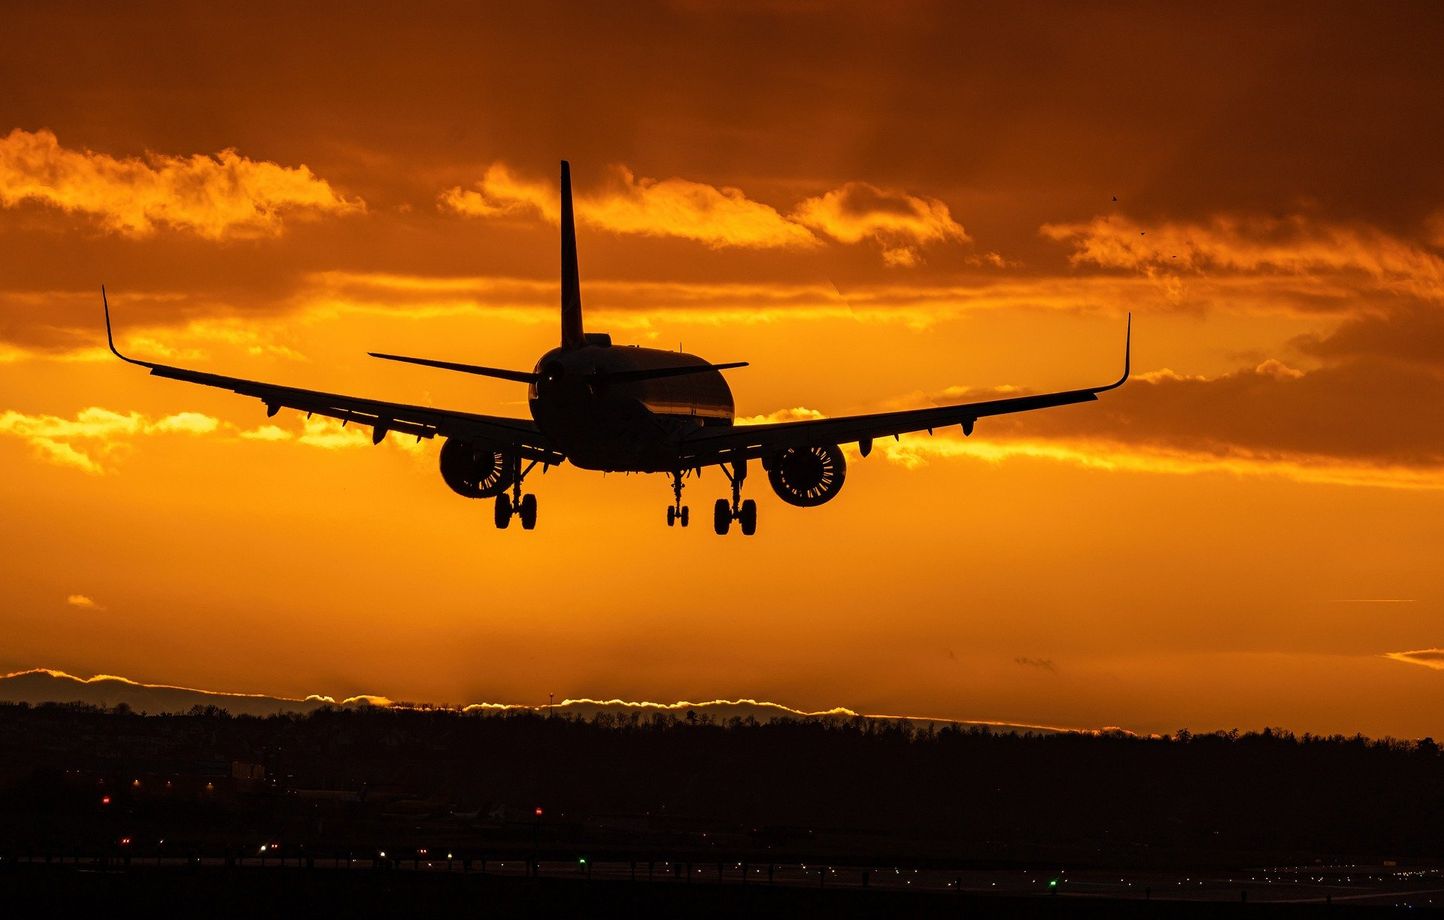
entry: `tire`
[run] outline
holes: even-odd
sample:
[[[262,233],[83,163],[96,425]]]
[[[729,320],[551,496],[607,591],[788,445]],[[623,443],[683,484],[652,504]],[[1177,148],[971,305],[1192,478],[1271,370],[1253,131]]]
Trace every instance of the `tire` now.
[[[738,519],[743,534],[747,536],[755,535],[757,520],[757,508],[754,499],[747,499],[742,502],[739,510]]]
[[[535,494],[527,494],[523,496],[518,511],[524,530],[534,530],[537,520],[537,500]]]
[[[509,525],[513,512],[512,504],[508,495],[504,493],[496,497],[494,509],[494,516],[495,524],[498,529],[506,529]]]
[[[729,531],[732,518],[729,502],[725,499],[718,499],[714,506],[714,530],[719,535],[726,535]]]
[[[685,528],[689,523],[689,508],[686,506],[682,506],[679,517],[680,525]]]
[[[669,506],[667,510],[667,526],[671,527],[675,526],[677,515],[675,507]]]

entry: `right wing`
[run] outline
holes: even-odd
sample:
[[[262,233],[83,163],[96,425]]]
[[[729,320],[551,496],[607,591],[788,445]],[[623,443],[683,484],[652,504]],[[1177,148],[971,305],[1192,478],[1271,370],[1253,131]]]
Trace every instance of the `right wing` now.
[[[421,438],[456,437],[485,442],[513,452],[525,459],[556,465],[564,461],[565,455],[550,444],[532,421],[416,406],[303,389],[219,375],[133,359],[119,352],[113,340],[107,302],[102,288],[108,342],[111,352],[126,362],[147,368],[151,375],[223,389],[260,400],[266,406],[268,418],[284,408],[372,427],[374,443],[379,443],[389,431]]]
[[[866,455],[873,439],[960,424],[970,435],[976,419],[1097,400],[1099,394],[1120,387],[1129,378],[1131,358],[1131,314],[1125,344],[1125,358],[1122,376],[1116,381],[1102,386],[955,405],[854,416],[751,425],[703,427],[690,432],[682,441],[683,466],[702,466],[765,457],[784,449],[858,442]]]

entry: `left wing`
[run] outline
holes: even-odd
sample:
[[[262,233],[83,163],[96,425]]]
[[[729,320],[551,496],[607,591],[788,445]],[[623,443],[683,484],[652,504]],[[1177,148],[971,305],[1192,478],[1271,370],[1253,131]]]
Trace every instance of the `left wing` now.
[[[130,358],[119,352],[113,340],[107,301],[102,288],[108,342],[111,352],[126,362],[147,368],[152,375],[224,389],[260,400],[266,407],[268,417],[286,408],[357,424],[371,427],[373,443],[380,443],[390,431],[422,438],[459,437],[488,443],[511,451],[526,459],[553,465],[563,463],[565,455],[551,446],[532,421],[417,406],[296,388],[191,370]]]
[[[1129,378],[1131,357],[1131,313],[1126,332],[1123,375],[1116,381],[1103,386],[947,406],[845,417],[728,427],[706,427],[696,429],[683,438],[681,449],[684,465],[700,466],[764,457],[786,448],[858,443],[865,455],[870,451],[873,439],[960,424],[966,434],[971,434],[976,420],[980,418],[1093,401],[1102,393],[1122,386]]]

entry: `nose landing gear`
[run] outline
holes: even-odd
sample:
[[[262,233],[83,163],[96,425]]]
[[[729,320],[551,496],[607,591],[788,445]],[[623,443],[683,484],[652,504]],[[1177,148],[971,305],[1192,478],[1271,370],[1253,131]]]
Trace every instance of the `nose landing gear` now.
[[[727,535],[733,520],[738,522],[744,536],[755,535],[757,523],[757,509],[755,501],[751,499],[741,500],[741,489],[746,477],[746,460],[741,460],[732,464],[730,471],[726,464],[720,466],[732,485],[732,495],[730,503],[726,498],[719,498],[714,505],[714,530],[719,535]]]
[[[507,529],[514,515],[520,518],[523,529],[534,530],[537,522],[537,500],[534,494],[522,494],[521,488],[524,478],[536,465],[538,461],[532,461],[522,470],[519,456],[513,462],[512,495],[503,492],[497,496],[494,509],[494,524],[499,529]]]
[[[672,474],[672,485],[674,496],[674,504],[667,509],[667,526],[671,527],[679,523],[684,528],[688,526],[689,520],[689,508],[681,503],[681,498],[683,486],[681,471],[677,471]]]

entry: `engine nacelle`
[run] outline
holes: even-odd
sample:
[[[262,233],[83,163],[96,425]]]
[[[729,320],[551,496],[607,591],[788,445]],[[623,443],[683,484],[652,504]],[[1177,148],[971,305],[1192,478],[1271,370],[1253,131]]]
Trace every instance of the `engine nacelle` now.
[[[805,507],[821,505],[835,497],[842,487],[845,478],[846,462],[841,450],[836,444],[801,448],[788,448],[770,457],[765,465],[770,483],[777,495],[789,504]]]
[[[505,491],[512,484],[514,463],[511,457],[490,445],[452,438],[446,440],[440,452],[440,472],[447,485],[458,494],[470,498],[482,498],[493,497]]]

